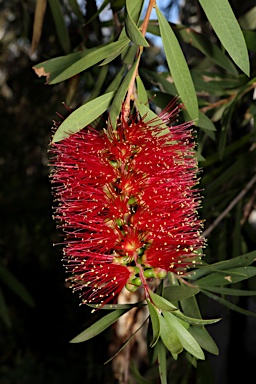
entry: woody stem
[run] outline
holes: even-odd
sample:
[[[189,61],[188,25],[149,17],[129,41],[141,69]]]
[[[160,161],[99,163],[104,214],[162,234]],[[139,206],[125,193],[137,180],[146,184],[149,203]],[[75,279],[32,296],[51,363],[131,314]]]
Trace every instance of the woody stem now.
[[[127,120],[129,115],[130,109],[130,104],[131,98],[134,92],[134,86],[136,78],[138,74],[138,69],[141,57],[143,50],[143,46],[139,46],[138,49],[136,57],[137,63],[136,62],[136,67],[131,80],[129,86],[124,104],[124,119]],[[146,33],[151,13],[156,1],[154,0],[150,0],[146,13],[145,17],[141,26],[141,32],[144,37]]]

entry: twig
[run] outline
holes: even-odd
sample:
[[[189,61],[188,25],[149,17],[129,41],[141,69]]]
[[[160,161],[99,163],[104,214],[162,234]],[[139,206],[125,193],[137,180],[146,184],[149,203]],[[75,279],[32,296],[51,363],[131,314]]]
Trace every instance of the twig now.
[[[134,85],[136,77],[138,74],[138,69],[140,61],[141,56],[143,51],[143,46],[138,47],[137,56],[137,61],[136,68],[135,70],[128,89],[126,98],[124,104],[124,119],[127,120],[129,115],[130,109],[130,104],[131,98],[134,92]],[[141,32],[144,37],[146,33],[150,17],[152,10],[155,6],[155,0],[150,0],[146,13],[145,17],[141,26]]]
[[[232,209],[244,196],[253,185],[255,182],[256,184],[256,174],[246,185],[242,191],[235,197],[227,207],[215,220],[203,233],[202,235],[205,237],[207,237],[213,230],[228,214]]]

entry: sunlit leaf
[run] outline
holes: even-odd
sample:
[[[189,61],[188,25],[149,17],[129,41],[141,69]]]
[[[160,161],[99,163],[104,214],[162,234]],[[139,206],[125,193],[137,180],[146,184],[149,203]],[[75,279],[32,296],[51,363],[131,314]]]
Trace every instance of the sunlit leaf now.
[[[137,67],[137,63],[135,62],[132,66],[123,80],[120,86],[117,91],[115,96],[111,104],[111,106],[109,114],[109,119],[113,128],[115,128],[116,127],[117,119],[120,113],[123,102],[125,97],[132,78],[133,77]]]
[[[73,112],[64,120],[55,133],[53,137],[52,142],[57,142],[62,140],[79,131],[90,124],[92,122],[98,117],[105,111],[106,111],[114,95],[114,92],[110,92],[103,95],[83,105]]]
[[[167,62],[176,87],[179,94],[192,120],[197,119],[198,115],[198,108],[197,99],[194,86],[192,80],[187,64],[180,46],[178,41],[171,27],[166,19],[157,7],[156,8],[160,30]]]
[[[54,79],[49,82],[51,84],[55,84],[65,80],[87,69],[103,60],[114,52],[118,51],[121,47],[125,46],[128,42],[127,38],[124,39],[127,41],[121,40],[117,41],[103,46],[90,52],[79,60],[75,62],[68,67],[61,73],[54,78]]]
[[[147,106],[148,106],[148,99],[147,92],[141,79],[139,75],[136,76],[136,81],[138,97],[138,101],[143,104]]]
[[[136,2],[133,0],[126,0],[126,5],[127,15],[125,23],[126,32],[131,41],[139,46],[141,46],[148,47],[149,45],[139,29],[136,24],[136,21],[134,21],[132,16],[132,11],[134,11],[134,13],[139,14],[144,1],[138,0]]]
[[[105,330],[106,329],[111,325],[118,320],[118,318],[122,316],[126,311],[127,313],[127,309],[118,309],[114,311],[103,317],[95,323],[90,326],[90,327],[86,329],[70,341],[70,343],[78,343],[86,341],[94,337]]]
[[[249,76],[250,69],[249,68],[249,59],[247,49],[243,35],[237,20],[228,1],[229,0],[216,0],[212,1],[206,0],[199,0],[200,3],[205,13],[213,28],[220,40],[222,44],[237,65],[245,74]]]

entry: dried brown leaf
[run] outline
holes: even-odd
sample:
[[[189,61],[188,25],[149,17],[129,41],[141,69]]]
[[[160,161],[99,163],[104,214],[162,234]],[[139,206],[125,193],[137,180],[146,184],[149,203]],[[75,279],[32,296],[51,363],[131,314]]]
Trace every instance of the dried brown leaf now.
[[[33,69],[39,78],[40,77],[45,76],[46,78],[47,83],[48,81],[50,76],[50,72],[47,73],[47,71],[46,73],[44,67],[38,67],[40,68],[34,67],[33,68]]]
[[[41,37],[42,29],[44,18],[46,8],[47,4],[47,0],[37,0],[35,11],[34,21],[33,26],[33,33],[31,47],[31,53],[33,53],[36,49]]]

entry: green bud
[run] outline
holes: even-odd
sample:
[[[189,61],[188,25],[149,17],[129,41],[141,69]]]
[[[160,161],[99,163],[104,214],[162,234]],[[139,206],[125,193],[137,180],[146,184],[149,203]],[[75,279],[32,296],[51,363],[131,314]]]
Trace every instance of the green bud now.
[[[127,290],[131,292],[135,292],[138,288],[138,286],[136,286],[130,283],[127,283],[125,286]]]
[[[144,270],[144,276],[147,278],[151,278],[156,277],[153,269],[151,268],[149,269]]]
[[[163,269],[159,268],[154,268],[154,274],[156,278],[163,279],[167,276],[167,271]]]
[[[136,277],[136,278],[132,280],[132,284],[134,284],[136,286],[140,286],[142,283],[141,279],[138,277]]]
[[[134,197],[130,197],[128,201],[128,204],[131,205],[135,204],[136,202],[136,198]]]

